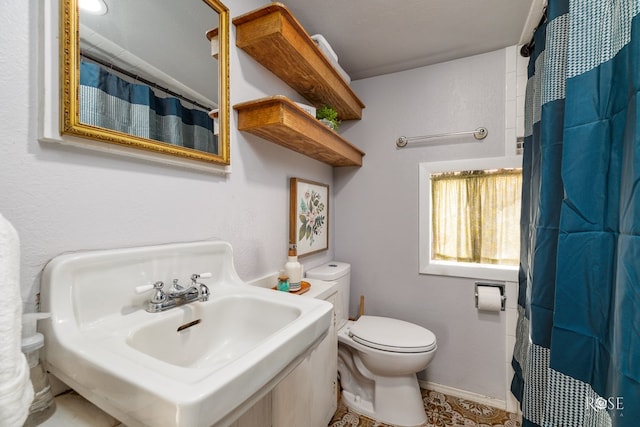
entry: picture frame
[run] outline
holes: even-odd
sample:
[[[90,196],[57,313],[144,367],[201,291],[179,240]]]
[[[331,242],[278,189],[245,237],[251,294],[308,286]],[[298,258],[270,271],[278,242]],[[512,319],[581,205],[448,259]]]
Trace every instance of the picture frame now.
[[[298,256],[303,256],[329,249],[329,185],[294,177],[290,181],[290,205],[289,238],[290,249],[295,248]]]

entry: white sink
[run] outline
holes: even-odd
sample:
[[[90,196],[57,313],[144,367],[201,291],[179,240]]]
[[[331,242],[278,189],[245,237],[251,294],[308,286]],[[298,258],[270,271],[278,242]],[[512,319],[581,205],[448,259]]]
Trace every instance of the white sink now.
[[[191,315],[196,319],[185,323],[180,312],[173,316],[166,316],[159,320],[152,319],[148,324],[132,329],[126,341],[133,348],[152,357],[176,366],[212,370],[237,359],[298,318],[302,314],[299,308],[277,302],[270,298],[259,298],[253,295],[226,295],[219,296],[206,304],[195,305]]]
[[[42,311],[52,312],[52,320],[39,322],[46,338],[45,355],[49,370],[86,398],[128,426],[207,426],[229,424],[285,377],[327,332],[331,319],[331,305],[326,302],[247,285],[240,280],[233,267],[231,246],[224,242],[197,242],[193,243],[67,254],[57,257],[46,266],[42,277],[41,298]],[[160,280],[170,284],[175,277],[186,283],[192,273],[212,272],[213,278],[201,280],[209,287],[211,294],[208,301],[191,303],[159,313],[146,313],[144,306],[150,295],[135,295],[134,288]]]

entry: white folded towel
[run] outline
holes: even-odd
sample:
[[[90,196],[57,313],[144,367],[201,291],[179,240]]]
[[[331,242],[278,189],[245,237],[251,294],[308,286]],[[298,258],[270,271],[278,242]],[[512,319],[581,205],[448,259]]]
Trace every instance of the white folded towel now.
[[[350,76],[346,72],[339,64],[337,55],[329,44],[327,40],[320,34],[316,34],[311,36],[312,39],[327,58],[332,64],[337,71],[346,82],[348,84],[350,84],[351,80]]]
[[[22,427],[28,415],[29,408],[33,399],[33,390],[30,379],[30,371],[25,357],[21,350],[22,306],[20,287],[20,252],[19,239],[16,231],[10,223],[0,214],[0,296],[0,347],[0,427]]]
[[[333,61],[338,62],[338,56],[332,48],[324,36],[320,34],[311,35],[311,39],[317,44],[320,49],[328,58],[333,59]]]

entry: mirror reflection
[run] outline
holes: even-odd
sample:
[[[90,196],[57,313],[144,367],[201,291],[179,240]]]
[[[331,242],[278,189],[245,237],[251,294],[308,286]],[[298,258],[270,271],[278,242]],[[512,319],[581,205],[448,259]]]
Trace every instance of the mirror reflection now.
[[[69,16],[63,22],[69,48],[62,51],[69,57],[70,69],[63,83],[69,84],[69,99],[64,101],[65,113],[64,132],[109,142],[216,163],[229,164],[228,141],[228,74],[227,52],[228,10],[216,0],[191,0],[178,2],[171,0],[98,0],[97,12],[83,8],[83,0],[63,0],[67,3]],[[74,24],[80,39],[73,41]],[[77,96],[73,97],[72,90],[77,90]],[[74,78],[74,68],[78,77]]]

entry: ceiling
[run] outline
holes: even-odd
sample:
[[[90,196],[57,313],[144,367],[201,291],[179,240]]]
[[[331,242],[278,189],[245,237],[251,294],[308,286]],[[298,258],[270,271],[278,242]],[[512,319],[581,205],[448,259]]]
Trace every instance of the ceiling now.
[[[443,62],[528,42],[540,18],[545,0],[399,0],[391,1],[371,0],[282,0],[310,35],[322,33],[336,53],[341,67],[355,80]],[[217,26],[217,14],[200,0],[179,1],[171,0],[106,0],[109,11],[106,15],[97,16],[81,13],[81,38],[87,42],[92,31],[101,36],[92,46],[98,51],[108,52],[116,66],[123,52],[130,53],[161,70],[171,78],[167,81],[154,76],[147,77],[171,88],[174,80],[184,84],[205,97],[203,101],[217,100],[217,63],[211,58],[209,43],[204,36],[206,30]],[[128,62],[125,67],[144,77],[149,67],[134,67]],[[222,0],[229,5],[233,0]],[[186,21],[190,25],[178,25]],[[180,87],[173,89],[182,93]]]
[[[368,0],[326,0],[320,1],[298,0],[284,0],[283,2],[300,22],[310,35],[321,33],[337,54],[339,64],[354,80],[433,64],[474,55],[528,42],[542,14],[544,0],[398,0],[394,1]]]

